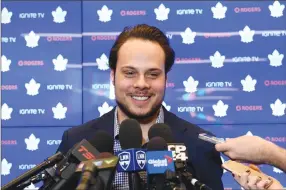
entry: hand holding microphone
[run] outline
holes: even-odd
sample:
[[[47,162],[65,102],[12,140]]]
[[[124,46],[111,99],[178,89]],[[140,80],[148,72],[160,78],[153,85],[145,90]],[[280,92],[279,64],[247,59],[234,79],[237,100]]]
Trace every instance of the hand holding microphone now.
[[[226,139],[227,140],[223,143],[219,143],[215,145],[216,150],[223,153],[229,157],[233,160],[245,161],[259,164],[264,163],[266,163],[268,159],[266,158],[270,155],[267,154],[267,149],[270,149],[272,145],[271,146],[272,143],[261,138],[262,137],[254,136],[245,136],[247,135],[236,138],[232,138]]]

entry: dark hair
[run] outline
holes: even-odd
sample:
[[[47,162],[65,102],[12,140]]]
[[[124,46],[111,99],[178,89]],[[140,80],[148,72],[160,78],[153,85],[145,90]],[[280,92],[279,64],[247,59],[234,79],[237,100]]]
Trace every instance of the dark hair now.
[[[114,70],[116,70],[117,59],[118,57],[118,52],[121,46],[128,40],[132,38],[136,38],[156,42],[161,46],[165,54],[165,72],[167,73],[170,71],[175,59],[175,53],[173,49],[171,47],[168,39],[164,33],[159,29],[157,27],[146,25],[148,24],[140,24],[133,27],[125,27],[124,29],[118,37],[112,47],[110,52],[109,59],[109,67]]]

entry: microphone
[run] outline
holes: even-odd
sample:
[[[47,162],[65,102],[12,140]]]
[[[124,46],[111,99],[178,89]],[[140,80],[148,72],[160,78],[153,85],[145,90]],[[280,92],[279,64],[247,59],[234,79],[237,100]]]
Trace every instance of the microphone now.
[[[42,190],[51,189],[52,186],[59,183],[59,182],[63,183],[62,176],[62,171],[65,175],[67,173],[66,172],[71,170],[75,168],[76,166],[73,162],[77,163],[78,162],[83,159],[84,160],[89,157],[95,157],[93,156],[100,153],[85,139],[83,139],[83,140],[75,144],[66,154],[64,159],[62,160],[57,164],[52,167],[45,170],[41,173],[37,175],[43,176],[44,183],[42,187],[38,190]],[[89,151],[87,150],[91,147],[92,147]]]
[[[187,149],[184,143],[173,143],[174,141],[172,134],[171,128],[167,125],[162,123],[159,123],[152,125],[148,132],[148,136],[150,140],[151,139],[155,137],[162,137],[167,143],[169,152],[170,151],[172,151],[174,161],[177,161],[186,162],[188,158]]]
[[[118,157],[111,154],[106,153],[105,157],[101,158],[103,159],[98,159],[93,162],[96,166],[98,169],[98,177],[103,183],[104,190],[108,190],[112,189],[112,184],[115,174],[117,165],[119,160]],[[93,185],[90,190],[102,190],[101,186],[99,185]]]
[[[153,137],[148,143],[147,147],[147,151],[146,155],[147,159],[147,164],[146,169],[147,167],[148,181],[148,189],[150,190],[154,188],[156,188],[156,190],[161,190],[166,189],[165,182],[166,177],[166,173],[175,172],[174,162],[172,157],[172,153],[171,151],[167,151],[167,144],[165,140],[163,138],[159,137]]]
[[[151,139],[155,137],[159,137],[163,138],[167,143],[175,142],[174,141],[172,134],[171,128],[167,125],[163,123],[157,123],[153,125],[152,125],[149,130],[148,133],[148,138]]]
[[[63,159],[64,156],[63,155],[60,151],[52,156],[46,159],[46,160],[35,167],[21,175],[15,179],[3,186],[1,189],[6,190],[10,190],[17,189],[17,186],[24,182],[33,176],[37,174],[47,168],[53,165],[59,161]]]
[[[56,190],[61,189],[67,182],[75,170],[77,165],[80,161],[82,161],[90,159],[95,159],[96,155],[98,155],[99,151],[90,144],[87,140],[83,139],[82,141],[77,144],[69,151],[70,153],[67,157],[67,158],[62,161],[56,168],[55,171],[55,175],[59,177],[55,184],[52,181],[49,185],[48,183],[49,188],[45,188],[50,189]]]
[[[195,178],[193,177],[191,173],[187,171],[188,154],[187,149],[187,148],[184,143],[173,143],[174,141],[172,134],[171,128],[168,125],[160,123],[159,123],[152,125],[148,133],[148,135],[149,139],[157,136],[158,137],[162,137],[167,143],[169,152],[170,151],[172,151],[172,157],[174,161],[176,172],[181,180],[187,188],[188,189],[192,189],[195,187],[196,189],[205,190],[211,190],[211,188],[204,184],[200,182]]]
[[[187,189],[188,189],[192,188],[193,185],[196,189],[201,190],[212,190],[211,188],[204,184],[200,182],[196,179],[192,177],[192,174],[186,171],[181,173],[181,178],[184,184],[186,185]]]
[[[91,160],[82,162],[79,164],[75,174],[76,178],[79,178],[78,173],[82,173],[79,185],[78,184],[77,189],[87,189],[87,187],[89,187],[88,189],[93,190],[98,189],[96,190],[100,190],[104,189],[107,190],[111,189],[112,182],[115,174],[116,168],[118,161],[118,157],[115,156],[110,153],[106,152],[103,152],[98,156],[96,160]],[[90,168],[87,172],[87,177],[84,176],[85,166]]]
[[[60,180],[50,188],[48,188],[54,190],[67,189],[71,189],[77,186],[74,181],[69,180],[75,171],[77,167],[77,163],[78,164],[82,161],[90,160],[95,159],[100,154],[99,150],[104,152],[108,151],[113,150],[113,138],[108,133],[104,131],[98,130],[95,134],[93,139],[90,140],[90,144],[87,140],[83,140],[71,150],[71,156],[64,162],[63,167],[57,168],[56,174],[60,176]],[[66,182],[71,181],[68,183]]]
[[[145,171],[146,157],[145,149],[141,149],[142,143],[142,131],[140,125],[136,120],[132,119],[126,119],[120,124],[119,133],[119,139],[122,150],[117,152],[116,155],[119,159],[119,163],[117,167],[118,172],[128,172],[128,177],[130,190],[140,190],[144,187],[142,181],[137,171]]]
[[[76,188],[76,190],[88,190],[90,184],[92,179],[94,179],[94,175],[98,174],[97,173],[97,170],[95,165],[91,162],[85,162],[84,164],[83,162],[82,171],[81,178],[79,184]],[[80,166],[82,163],[81,161],[81,163]]]

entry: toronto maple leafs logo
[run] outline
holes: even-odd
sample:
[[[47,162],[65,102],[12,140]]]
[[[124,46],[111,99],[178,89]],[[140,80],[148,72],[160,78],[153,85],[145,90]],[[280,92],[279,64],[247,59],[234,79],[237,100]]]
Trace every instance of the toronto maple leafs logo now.
[[[146,155],[144,151],[137,151],[136,154],[136,159],[138,166],[142,169],[143,169],[146,163]]]
[[[123,170],[127,170],[128,166],[129,167],[131,160],[130,161],[131,156],[129,152],[120,152],[122,153],[118,154],[119,159],[119,163],[121,167]]]

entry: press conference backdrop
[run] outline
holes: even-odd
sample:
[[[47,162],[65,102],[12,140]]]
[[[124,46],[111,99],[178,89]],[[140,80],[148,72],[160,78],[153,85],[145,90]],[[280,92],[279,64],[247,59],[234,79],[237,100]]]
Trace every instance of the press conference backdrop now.
[[[114,95],[114,88],[110,82],[108,63],[109,51],[116,38],[125,26],[145,23],[159,27],[165,32],[176,52],[176,63],[168,76],[164,106],[173,113],[214,133],[219,137],[234,137],[242,135],[257,135],[286,148],[286,57],[286,30],[285,1],[233,1],[229,2],[205,1],[180,2],[176,1],[117,2],[107,1],[52,1],[48,2],[4,1],[2,5],[2,103],[2,170],[1,177],[4,184],[35,166],[54,153],[60,143],[63,131],[103,115],[115,106]],[[260,165],[261,170],[278,179],[286,187],[286,175],[280,170],[272,166]],[[229,172],[224,172],[223,178],[224,188],[229,189],[240,189]],[[224,161],[229,159],[222,155],[221,159]],[[36,184],[29,188],[40,187]]]

